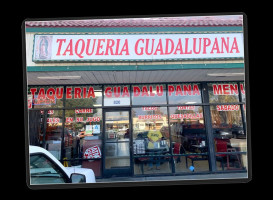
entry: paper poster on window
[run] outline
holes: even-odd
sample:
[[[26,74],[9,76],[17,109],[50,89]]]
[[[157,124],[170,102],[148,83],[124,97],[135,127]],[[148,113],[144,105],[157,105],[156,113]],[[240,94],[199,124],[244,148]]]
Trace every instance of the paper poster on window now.
[[[137,122],[139,130],[145,130],[145,126],[146,128],[145,122]]]
[[[56,97],[53,97],[55,96],[49,98],[45,96],[41,97],[43,98],[39,97],[39,95],[34,95],[33,101],[33,105],[56,105]]]
[[[93,134],[100,134],[100,125],[93,125]]]
[[[87,159],[97,158],[101,158],[101,153],[100,149],[97,145],[92,147],[91,147],[87,149],[86,150],[83,157]]]
[[[92,134],[92,125],[86,125],[85,130],[85,134]]]

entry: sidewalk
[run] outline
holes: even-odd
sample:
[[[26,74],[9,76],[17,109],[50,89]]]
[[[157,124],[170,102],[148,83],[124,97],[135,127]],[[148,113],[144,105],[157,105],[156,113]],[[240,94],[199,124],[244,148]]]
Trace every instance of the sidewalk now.
[[[138,182],[157,181],[174,181],[193,180],[202,180],[229,179],[245,179],[248,177],[247,173],[228,173],[226,174],[211,174],[193,175],[173,176],[168,176],[148,177],[114,177],[106,179],[96,179],[97,183],[106,183],[121,182],[119,183],[126,182]]]

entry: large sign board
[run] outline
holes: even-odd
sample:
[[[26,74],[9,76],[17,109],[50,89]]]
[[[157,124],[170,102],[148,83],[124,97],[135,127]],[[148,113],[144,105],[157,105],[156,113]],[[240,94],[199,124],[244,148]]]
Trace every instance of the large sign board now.
[[[215,58],[219,59],[224,58],[244,58],[243,33],[223,33],[219,34],[155,34],[121,35],[59,35],[35,35],[34,39],[33,62],[44,61],[123,61],[134,60],[138,61],[145,60],[172,60],[195,59],[211,59]]]

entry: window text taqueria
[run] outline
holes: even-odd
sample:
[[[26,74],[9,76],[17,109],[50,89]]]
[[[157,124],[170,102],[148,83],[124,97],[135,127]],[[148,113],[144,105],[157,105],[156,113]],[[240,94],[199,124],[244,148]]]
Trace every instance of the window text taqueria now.
[[[51,100],[59,99],[63,99],[64,95],[64,88],[62,87],[53,88],[55,87],[50,87],[48,88],[30,88],[30,92],[32,96],[33,99],[53,99]],[[65,95],[66,99],[80,99],[91,98],[95,98],[95,92],[93,87],[77,87],[71,88],[73,87],[67,87],[66,90]]]

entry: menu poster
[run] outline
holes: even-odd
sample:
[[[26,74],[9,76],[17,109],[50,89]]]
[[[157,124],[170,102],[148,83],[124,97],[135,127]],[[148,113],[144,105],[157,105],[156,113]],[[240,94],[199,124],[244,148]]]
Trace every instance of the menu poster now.
[[[92,135],[92,131],[93,133],[92,129],[92,125],[86,125],[85,130],[85,134],[88,135]]]
[[[93,134],[100,134],[100,125],[93,125]]]

